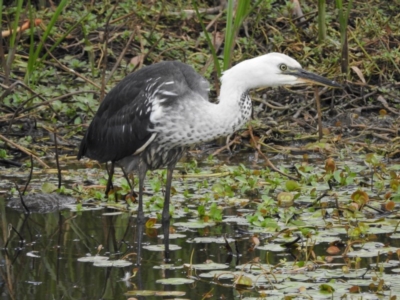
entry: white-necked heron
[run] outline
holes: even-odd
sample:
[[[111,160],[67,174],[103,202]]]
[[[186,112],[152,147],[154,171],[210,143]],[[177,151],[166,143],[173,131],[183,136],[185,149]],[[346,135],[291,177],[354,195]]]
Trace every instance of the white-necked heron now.
[[[218,103],[211,103],[208,98],[209,83],[190,66],[179,61],[169,61],[157,63],[139,70],[127,76],[110,91],[102,102],[81,143],[78,156],[78,160],[83,156],[102,162],[115,162],[123,167],[127,172],[137,171],[139,178],[138,229],[138,264],[140,259],[142,232],[144,222],[143,203],[143,187],[147,171],[167,167],[167,176],[164,207],[162,213],[162,224],[164,228],[164,239],[166,254],[168,251],[170,190],[173,170],[186,148],[192,145],[212,140],[216,138],[229,135],[242,127],[250,119],[252,107],[249,90],[260,87],[290,85],[312,83],[339,88],[337,83],[315,74],[305,71],[297,61],[283,54],[277,53],[270,53],[239,63],[223,73],[221,89]]]

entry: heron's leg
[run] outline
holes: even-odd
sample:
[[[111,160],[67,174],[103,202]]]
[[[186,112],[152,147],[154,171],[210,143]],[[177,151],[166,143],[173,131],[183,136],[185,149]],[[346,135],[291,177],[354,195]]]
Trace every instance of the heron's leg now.
[[[126,179],[130,188],[131,192],[130,194],[131,196],[136,198],[137,196],[137,195],[134,191],[133,187],[134,185],[134,180],[131,184],[131,180],[130,182],[128,174],[123,167],[121,167],[122,173],[123,171],[124,176]],[[132,175],[133,177],[133,172]]]
[[[170,199],[170,195],[172,179],[173,172],[175,165],[175,163],[173,166],[169,166],[167,170],[167,177],[166,186],[165,199],[162,214],[162,223],[164,238],[165,254],[165,258],[168,262],[169,258],[169,236],[170,218],[169,209]]]
[[[113,187],[112,180],[114,173],[114,163],[112,160],[111,164],[111,168],[109,171],[108,167],[108,163],[106,163],[106,168],[108,175],[108,179],[105,193],[105,197],[108,198],[108,195],[110,191]]]
[[[147,168],[143,163],[139,163],[139,195],[139,199],[137,217],[137,265],[141,265],[141,254],[142,244],[143,232],[145,220],[143,209],[143,195],[144,181],[146,176]]]

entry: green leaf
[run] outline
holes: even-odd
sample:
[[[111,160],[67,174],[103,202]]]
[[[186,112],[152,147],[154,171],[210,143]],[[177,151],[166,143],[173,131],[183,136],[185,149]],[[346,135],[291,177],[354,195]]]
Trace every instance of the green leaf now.
[[[56,189],[57,191],[57,187],[53,184],[49,182],[46,182],[42,184],[41,189],[43,193],[51,193],[55,191]]]
[[[205,214],[205,209],[204,205],[199,205],[197,209],[198,211],[199,217],[203,217]]]

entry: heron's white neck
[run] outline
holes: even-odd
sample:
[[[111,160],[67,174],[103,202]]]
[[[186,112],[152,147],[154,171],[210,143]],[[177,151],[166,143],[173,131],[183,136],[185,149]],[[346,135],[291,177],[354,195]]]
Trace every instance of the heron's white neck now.
[[[202,116],[207,119],[205,127],[212,128],[212,134],[208,137],[208,141],[218,137],[230,135],[231,134],[239,129],[250,119],[252,107],[251,100],[248,95],[248,90],[253,87],[253,86],[244,80],[243,68],[239,64],[224,73],[224,74],[221,78],[221,84],[222,82],[219,98],[219,102],[217,105],[210,103],[210,104],[205,112],[204,110]]]

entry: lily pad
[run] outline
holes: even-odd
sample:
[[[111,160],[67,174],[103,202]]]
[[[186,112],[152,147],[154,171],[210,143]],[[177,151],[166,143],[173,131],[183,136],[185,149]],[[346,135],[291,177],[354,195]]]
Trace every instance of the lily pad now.
[[[119,211],[115,212],[109,212],[101,214],[104,216],[114,216],[123,214],[123,212],[117,212]]]
[[[190,284],[194,282],[194,280],[193,279],[183,278],[170,278],[166,279],[160,279],[155,282],[158,283],[165,285],[179,285]]]
[[[226,279],[231,279],[235,278],[235,276],[234,272],[219,270],[213,270],[209,272],[204,272],[199,275],[200,277],[205,278],[209,278]]]
[[[155,245],[151,245],[143,246],[144,249],[151,251],[165,251],[165,246],[162,244],[159,244]],[[169,246],[169,250],[172,251],[174,251],[182,249],[183,248],[177,245],[171,244]]]
[[[198,264],[194,264],[190,265],[190,267],[198,270],[212,270],[221,269],[225,269],[229,268],[229,265],[218,263],[211,262],[211,263]]]
[[[171,239],[186,238],[187,236],[188,235],[177,233],[171,233],[170,235],[169,233],[169,237],[170,241]],[[161,239],[165,238],[164,237],[164,235],[163,234],[156,236]]]
[[[100,260],[95,262],[94,261],[94,266],[99,267],[125,267],[130,266],[134,263],[124,260],[116,260],[112,261],[108,260]]]
[[[124,294],[126,296],[172,296],[177,297],[184,296],[186,293],[182,291],[163,291],[143,290],[132,290],[134,291],[129,291]]]
[[[216,223],[212,221],[206,222],[199,220],[193,220],[195,221],[183,222],[179,222],[172,224],[176,227],[184,227],[192,229],[198,229],[216,225]]]
[[[263,250],[275,252],[281,252],[285,250],[285,248],[280,244],[270,243],[265,245],[257,247],[258,250]]]
[[[225,244],[225,239],[222,237],[196,237],[196,238],[188,240],[186,241],[189,243],[210,243]],[[235,240],[231,238],[227,238],[228,243],[234,242]]]
[[[92,263],[99,261],[104,261],[105,259],[105,261],[109,259],[109,257],[103,256],[86,256],[84,257],[78,258],[77,260],[81,262],[94,262]]]
[[[162,265],[158,265],[153,267],[153,269],[168,270],[170,270],[183,269],[183,265],[175,266],[177,265],[169,264],[164,264]]]

